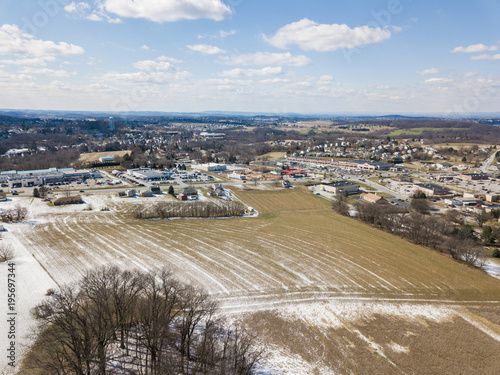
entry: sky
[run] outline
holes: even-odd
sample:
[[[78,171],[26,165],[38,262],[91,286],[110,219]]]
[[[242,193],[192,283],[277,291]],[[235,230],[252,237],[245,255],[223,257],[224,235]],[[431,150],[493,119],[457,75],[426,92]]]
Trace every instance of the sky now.
[[[172,112],[238,111],[280,114],[293,113],[313,114],[378,113],[386,114],[500,112],[500,0],[462,0],[444,1],[416,0],[86,0],[1,0],[0,5],[0,108],[82,111],[160,111]]]

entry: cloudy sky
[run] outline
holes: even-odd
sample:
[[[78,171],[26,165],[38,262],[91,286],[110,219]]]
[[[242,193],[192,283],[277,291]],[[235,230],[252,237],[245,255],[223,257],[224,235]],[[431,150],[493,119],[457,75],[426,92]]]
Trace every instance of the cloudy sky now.
[[[119,111],[197,111],[214,110],[277,113],[343,113],[350,112],[369,113],[500,112],[500,0],[458,0],[450,1],[406,0],[86,0],[1,0],[0,5],[0,108]]]

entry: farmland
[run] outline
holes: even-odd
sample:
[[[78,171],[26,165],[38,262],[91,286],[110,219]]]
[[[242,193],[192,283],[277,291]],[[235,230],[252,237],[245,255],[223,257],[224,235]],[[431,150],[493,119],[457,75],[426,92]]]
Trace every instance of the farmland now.
[[[263,191],[235,190],[236,197],[260,212],[255,218],[163,220],[135,220],[130,213],[132,205],[119,198],[89,195],[84,199],[96,209],[47,207],[42,201],[30,200],[31,224],[12,225],[11,231],[58,285],[79,279],[88,269],[107,264],[115,264],[124,268],[147,270],[167,264],[181,280],[204,287],[220,302],[222,311],[243,322],[258,333],[272,353],[266,363],[269,373],[310,374],[340,372],[384,374],[410,372],[428,360],[427,373],[448,373],[438,370],[449,365],[450,373],[457,373],[460,365],[475,366],[479,375],[500,366],[500,359],[494,353],[500,349],[500,281],[479,270],[466,267],[439,253],[417,246],[351,219],[335,215],[326,201],[302,188],[289,190]],[[453,346],[467,345],[470,339],[479,351],[453,351]],[[474,357],[474,353],[482,357],[481,367]],[[104,203],[111,211],[98,211]],[[453,342],[443,347],[442,342]]]

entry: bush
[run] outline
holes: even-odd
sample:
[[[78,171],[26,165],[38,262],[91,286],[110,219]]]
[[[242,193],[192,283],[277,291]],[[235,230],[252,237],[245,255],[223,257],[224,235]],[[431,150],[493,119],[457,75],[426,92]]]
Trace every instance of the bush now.
[[[500,258],[500,250],[496,248],[495,248],[492,253],[492,257],[499,258]]]

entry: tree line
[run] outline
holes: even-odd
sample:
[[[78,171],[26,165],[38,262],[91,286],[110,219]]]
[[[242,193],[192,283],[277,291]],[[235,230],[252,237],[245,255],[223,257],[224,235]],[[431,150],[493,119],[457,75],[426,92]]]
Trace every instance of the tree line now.
[[[426,215],[421,210],[423,206],[429,207],[423,202],[428,200],[420,198],[412,199],[414,211],[383,204],[356,202],[354,218],[417,244],[450,254],[453,258],[472,266],[480,267],[484,266],[485,255],[472,226],[464,222],[457,211],[451,210],[443,217]],[[336,212],[345,216],[350,216],[346,195],[338,195],[336,200],[332,204],[332,209]],[[481,212],[476,215],[482,218]]]
[[[216,303],[203,291],[177,281],[168,269],[147,273],[122,271],[115,267],[103,267],[89,272],[77,285],[62,287],[59,293],[53,294],[35,308],[34,313],[39,322],[36,341],[24,359],[21,374],[40,375],[95,375],[115,374],[172,375],[176,374],[245,375],[253,374],[256,366],[263,356],[262,350],[256,348],[256,340],[244,328],[226,323],[218,312]]]
[[[242,203],[233,201],[207,202],[177,202],[162,202],[151,205],[136,205],[132,211],[134,218],[145,219],[153,219],[157,218],[162,219],[177,217],[188,218],[210,218],[227,217],[242,216],[245,211],[245,207]]]
[[[21,221],[25,219],[27,217],[28,213],[28,209],[18,204],[13,208],[3,209],[0,213],[0,220],[4,222],[10,222]]]

